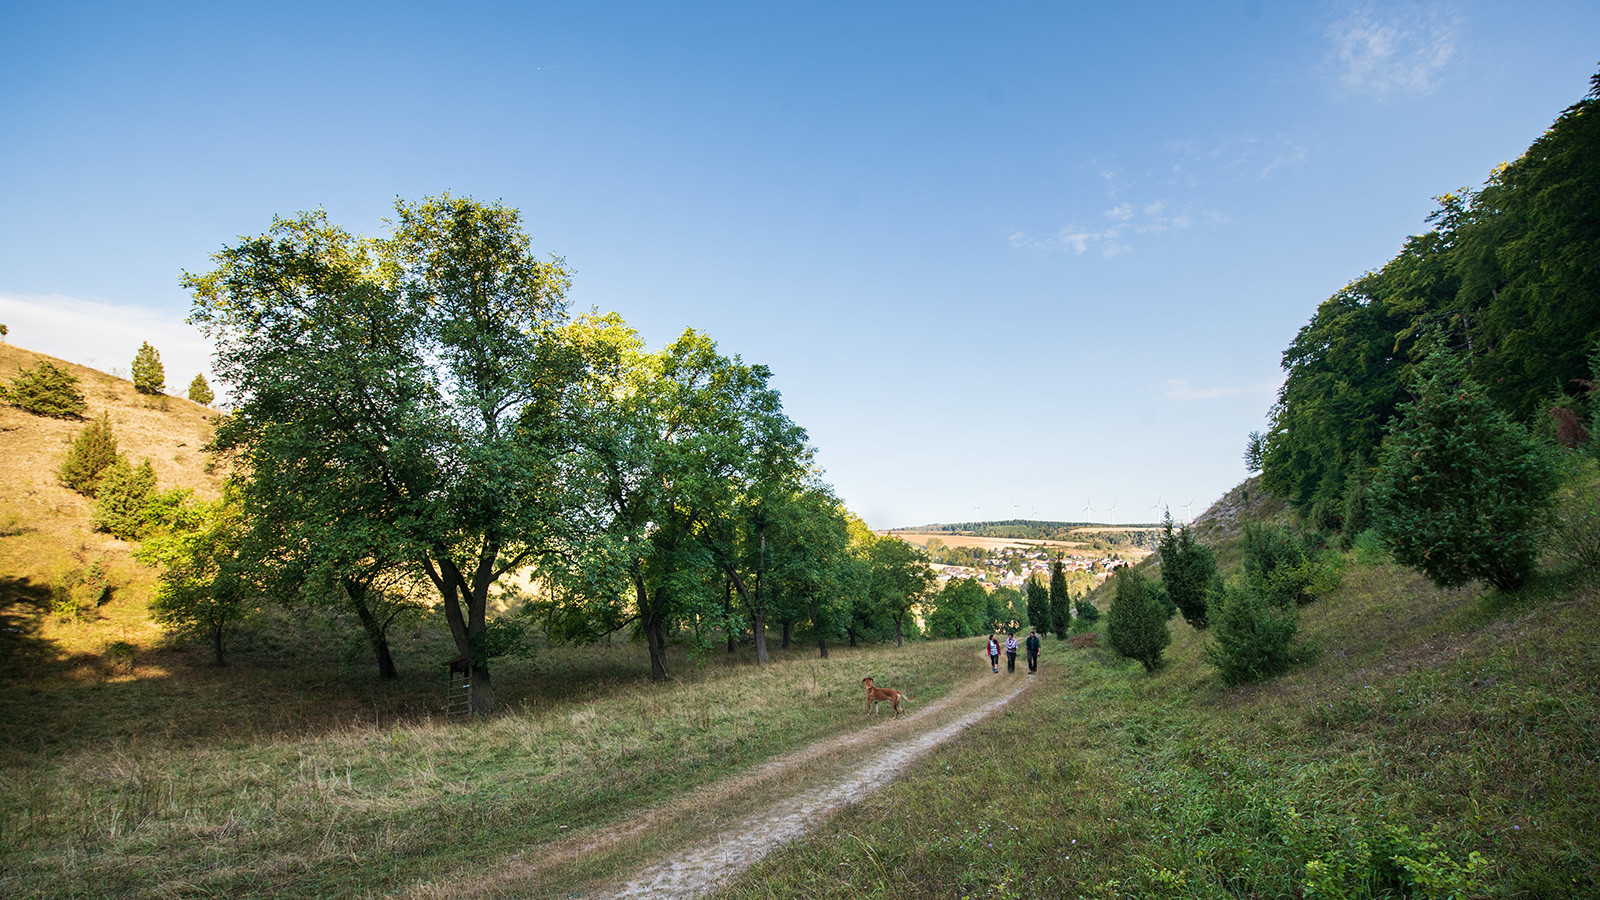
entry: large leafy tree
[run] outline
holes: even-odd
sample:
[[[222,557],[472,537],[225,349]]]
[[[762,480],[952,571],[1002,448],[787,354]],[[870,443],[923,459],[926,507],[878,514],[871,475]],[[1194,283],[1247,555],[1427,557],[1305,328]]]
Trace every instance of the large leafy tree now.
[[[1531,576],[1536,562],[1543,514],[1550,508],[1560,476],[1548,453],[1496,407],[1455,357],[1441,350],[1430,355],[1416,382],[1417,399],[1406,406],[1403,418],[1384,444],[1378,474],[1372,487],[1373,517],[1398,562],[1417,568],[1442,587],[1453,587],[1477,579],[1505,591],[1517,588]]]
[[[895,537],[886,535],[877,538],[867,547],[866,558],[869,570],[868,581],[869,604],[889,617],[894,623],[897,646],[903,646],[908,622],[915,607],[924,600],[936,578],[925,553],[921,548]]]
[[[937,596],[934,608],[927,618],[928,629],[933,636],[941,638],[963,638],[985,633],[988,608],[988,593],[975,578],[951,578]]]
[[[554,404],[571,375],[551,333],[563,318],[568,274],[559,260],[536,260],[515,209],[446,196],[396,204],[396,227],[385,239],[359,239],[331,224],[321,211],[275,222],[268,232],[219,251],[213,271],[183,278],[196,297],[192,318],[216,341],[216,373],[233,388],[236,412],[219,426],[217,445],[236,454],[249,481],[243,496],[244,517],[259,521],[287,515],[322,516],[337,540],[316,547],[319,565],[364,566],[374,559],[407,558],[433,583],[460,657],[472,670],[470,708],[481,713],[494,707],[487,644],[489,591],[504,574],[524,568],[558,541],[565,496],[558,455],[535,410]],[[281,550],[303,552],[309,543],[290,541]],[[285,496],[283,503],[268,502],[270,491]]]
[[[726,577],[741,597],[763,650],[770,597],[746,576],[763,565],[759,548],[775,492],[804,470],[810,454],[803,431],[783,414],[779,392],[769,387],[770,370],[719,353],[712,339],[691,329],[659,353],[645,353],[637,334],[614,316],[586,318],[567,330],[564,340],[586,361],[587,376],[576,391],[569,424],[572,454],[563,467],[591,491],[582,512],[582,546],[551,561],[546,574],[562,588],[560,601],[549,611],[549,626],[559,638],[593,638],[634,623],[647,642],[654,680],[665,680],[668,635],[684,620],[725,617],[724,600],[707,586]]]

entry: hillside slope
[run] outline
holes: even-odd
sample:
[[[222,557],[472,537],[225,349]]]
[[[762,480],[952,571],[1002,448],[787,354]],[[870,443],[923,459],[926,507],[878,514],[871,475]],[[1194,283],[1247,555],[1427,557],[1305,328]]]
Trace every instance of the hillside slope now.
[[[38,417],[12,405],[0,403],[0,560],[0,622],[6,643],[48,642],[69,653],[99,648],[78,646],[83,641],[119,640],[146,647],[160,636],[145,613],[156,574],[133,560],[134,545],[93,530],[91,522],[92,501],[59,484],[57,473],[71,441],[89,421]],[[45,360],[74,374],[89,407],[89,419],[108,413],[121,451],[134,465],[147,458],[157,475],[159,488],[187,487],[204,499],[219,495],[222,476],[207,472],[208,457],[201,449],[210,439],[218,412],[178,397],[150,397],[137,393],[131,381],[9,344],[0,344],[0,380],[9,383],[21,371]],[[98,562],[111,574],[112,600],[96,612],[96,622],[55,622],[41,616],[52,594],[72,574]],[[21,654],[19,648],[0,645],[0,659],[11,661]]]

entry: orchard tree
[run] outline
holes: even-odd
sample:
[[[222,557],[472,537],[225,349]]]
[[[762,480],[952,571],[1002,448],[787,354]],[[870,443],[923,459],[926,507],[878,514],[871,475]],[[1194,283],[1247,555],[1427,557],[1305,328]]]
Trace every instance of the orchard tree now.
[[[927,624],[930,634],[939,638],[958,638],[974,636],[985,632],[986,616],[988,609],[988,595],[983,586],[974,578],[950,579],[936,598],[934,610],[927,617]]]
[[[559,544],[566,503],[558,449],[537,410],[558,402],[571,376],[551,334],[564,317],[568,273],[560,260],[536,260],[515,209],[447,196],[397,204],[394,231],[384,239],[359,239],[331,224],[321,211],[275,221],[267,233],[220,250],[213,271],[183,278],[196,298],[192,318],[217,344],[215,372],[233,387],[237,409],[218,429],[217,447],[238,456],[245,474],[282,473],[271,482],[252,482],[244,489],[243,517],[269,517],[295,505],[264,502],[269,491],[292,492],[304,509],[340,511],[328,524],[339,531],[339,560],[405,558],[420,569],[435,588],[459,655],[471,671],[470,709],[482,715],[495,705],[489,669],[489,594],[499,579]]]
[[[572,552],[549,558],[545,572],[561,595],[548,611],[551,634],[564,639],[594,639],[634,623],[646,638],[654,680],[667,680],[666,653],[668,636],[685,620],[724,617],[724,599],[706,588],[716,574],[730,579],[751,615],[759,650],[764,645],[768,597],[745,577],[760,564],[759,544],[775,491],[807,466],[810,455],[804,432],[783,414],[780,394],[768,386],[770,370],[720,354],[711,338],[690,329],[659,353],[644,353],[638,334],[614,315],[585,318],[564,331],[563,338],[583,361],[584,376],[571,391],[565,433],[571,453],[562,466],[586,496],[571,517],[577,530]],[[746,537],[741,550],[738,535],[742,523]]]
[[[144,564],[162,569],[150,610],[155,620],[175,632],[202,639],[212,647],[215,665],[225,666],[227,642],[253,611],[261,596],[248,576],[252,568],[237,556],[243,531],[237,506],[228,498],[213,504],[192,528],[172,533],[143,546],[136,556]]]
[[[143,342],[132,363],[131,376],[136,389],[140,393],[157,396],[165,391],[165,378],[164,367],[160,360],[159,352],[147,342]]]
[[[1372,516],[1397,561],[1421,571],[1442,588],[1481,580],[1503,591],[1515,590],[1530,578],[1536,565],[1543,516],[1551,507],[1560,476],[1550,454],[1532,440],[1525,429],[1509,420],[1467,374],[1459,358],[1439,349],[1428,356],[1414,383],[1416,399],[1402,408],[1400,421],[1384,441],[1379,469],[1371,490]]]
[[[897,646],[904,646],[907,623],[914,608],[925,599],[936,578],[923,549],[891,535],[877,537],[868,547],[866,556],[869,569],[868,593],[871,605],[882,610],[894,622]]]

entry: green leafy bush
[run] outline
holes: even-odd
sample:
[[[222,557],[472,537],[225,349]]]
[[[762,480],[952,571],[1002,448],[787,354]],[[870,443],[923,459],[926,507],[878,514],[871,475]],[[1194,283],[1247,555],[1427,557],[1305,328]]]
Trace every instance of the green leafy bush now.
[[[108,414],[104,413],[86,427],[73,439],[58,474],[59,481],[65,486],[88,497],[94,497],[103,474],[119,457],[116,438]]]
[[[57,418],[81,418],[87,411],[87,403],[79,387],[79,379],[68,371],[42,359],[34,368],[20,371],[8,388],[0,392],[1,398],[36,415]]]
[[[1162,652],[1171,640],[1163,596],[1143,574],[1134,569],[1124,568],[1113,578],[1114,592],[1107,616],[1107,640],[1115,653],[1139,661],[1147,671],[1153,671],[1160,665]]]
[[[1270,601],[1249,587],[1224,589],[1215,599],[1212,634],[1213,642],[1207,644],[1204,651],[1205,660],[1217,669],[1224,682],[1233,685],[1256,682],[1280,674],[1293,662],[1291,643],[1297,630],[1298,607],[1293,604],[1282,604]]]

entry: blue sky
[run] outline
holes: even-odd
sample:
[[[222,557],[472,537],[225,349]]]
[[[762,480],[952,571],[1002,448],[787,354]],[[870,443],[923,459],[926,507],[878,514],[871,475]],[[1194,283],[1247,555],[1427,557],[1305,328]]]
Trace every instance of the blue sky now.
[[[1600,58],[1600,5],[1592,2],[1246,3],[462,3],[458,4],[0,3],[0,317],[17,345],[125,372],[141,340],[160,349],[174,391],[206,365],[206,345],[181,322],[190,304],[178,281],[237,236],[264,232],[273,216],[321,207],[350,230],[377,235],[394,201],[448,192],[520,208],[538,252],[560,254],[575,271],[572,309],[617,310],[657,348],[690,326],[711,334],[723,351],[766,366],[844,501],[876,528],[998,517],[1152,521],[1157,501],[1196,513],[1245,477],[1241,456],[1248,431],[1263,428],[1280,379],[1279,355],[1325,297],[1392,256],[1447,190],[1479,185],[1585,93]]]

